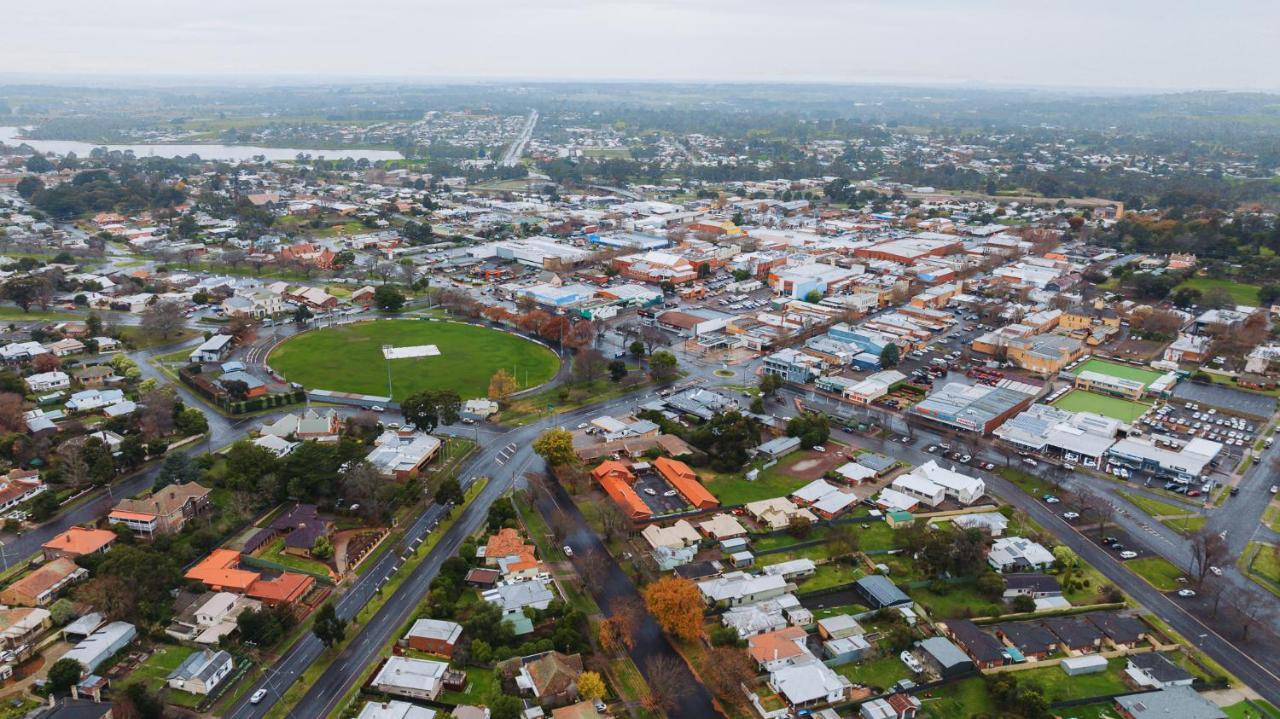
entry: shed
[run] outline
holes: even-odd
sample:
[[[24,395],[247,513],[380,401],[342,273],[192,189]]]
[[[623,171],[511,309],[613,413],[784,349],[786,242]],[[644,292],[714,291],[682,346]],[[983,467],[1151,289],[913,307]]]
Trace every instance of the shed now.
[[[943,637],[931,637],[917,642],[917,646],[937,665],[943,678],[949,678],[961,675],[971,671],[975,668],[972,660],[951,641]]]
[[[1059,665],[1065,674],[1072,676],[1103,672],[1108,668],[1108,660],[1099,654],[1090,654],[1085,656],[1071,657],[1062,660]]]
[[[870,575],[855,581],[854,589],[865,599],[868,606],[874,609],[910,605],[913,601],[886,577],[879,575]]]

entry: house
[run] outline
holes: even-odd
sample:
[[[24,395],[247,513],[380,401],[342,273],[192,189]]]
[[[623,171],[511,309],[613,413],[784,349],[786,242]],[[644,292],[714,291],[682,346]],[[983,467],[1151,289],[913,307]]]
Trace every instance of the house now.
[[[230,350],[234,338],[230,335],[218,335],[211,337],[190,353],[189,360],[193,363],[212,363],[221,362]]]
[[[972,661],[977,669],[987,669],[1004,665],[1010,663],[1010,657],[1002,643],[992,635],[984,631],[970,621],[962,619],[956,619],[945,622],[945,632]]]
[[[831,519],[845,511],[857,502],[857,497],[853,493],[843,491],[822,479],[818,479],[794,491],[789,497],[798,505],[808,507],[816,514],[823,519]]]
[[[602,463],[592,470],[592,477],[619,507],[628,518],[634,521],[650,518],[652,511],[639,495],[632,487],[636,479],[629,466],[617,461],[609,460]]]
[[[503,528],[488,538],[484,548],[478,550],[477,554],[483,556],[486,566],[496,567],[503,578],[509,583],[515,580],[534,578],[541,570],[541,565],[536,558],[536,548],[525,541],[519,532],[512,528]]]
[[[48,610],[37,607],[13,607],[11,608],[0,608],[0,647],[8,649],[31,643],[52,626],[52,615]]]
[[[913,695],[901,693],[897,693],[884,697],[877,697],[859,706],[859,714],[862,719],[914,719],[921,706],[921,701]]]
[[[965,475],[938,465],[936,461],[930,461],[916,468],[912,473],[943,487],[946,495],[963,505],[973,504],[985,494],[985,484],[983,480]]]
[[[669,483],[693,506],[698,509],[709,509],[719,506],[719,502],[703,485],[694,471],[685,463],[666,457],[659,457],[653,461],[653,468]]]
[[[1110,646],[1117,649],[1133,649],[1148,638],[1150,631],[1145,623],[1133,617],[1115,612],[1092,612],[1083,616],[1102,632]]]
[[[995,632],[998,637],[1017,649],[1025,659],[1034,661],[1046,658],[1058,651],[1059,642],[1057,637],[1043,625],[1037,622],[1010,622],[1001,624],[995,626]]]
[[[839,639],[864,634],[865,631],[852,615],[844,614],[838,614],[818,620],[817,625],[819,635],[825,639]]]
[[[252,398],[264,396],[269,393],[269,388],[264,381],[247,372],[239,370],[225,372],[216,380],[216,384],[233,396],[237,395],[232,383],[243,385],[243,397]]]
[[[748,532],[736,518],[731,515],[722,513],[714,515],[710,519],[700,522],[697,526],[700,532],[713,540],[721,541],[743,537],[747,536]]]
[[[1194,676],[1170,660],[1166,654],[1161,652],[1146,653],[1130,655],[1127,660],[1125,673],[1130,682],[1140,688],[1164,689],[1176,686],[1191,686],[1195,680]]]
[[[583,671],[583,661],[580,654],[567,655],[557,651],[550,651],[544,653],[518,659],[519,667],[516,673],[516,686],[522,690],[530,692],[544,705],[562,705],[578,701],[579,696],[576,681]]]
[[[422,618],[415,621],[405,636],[405,640],[409,647],[416,650],[451,658],[462,632],[462,626],[452,621]]]
[[[1014,572],[1002,575],[1006,587],[1002,598],[1009,599],[1019,596],[1028,596],[1034,599],[1040,598],[1062,596],[1062,590],[1057,578],[1046,574],[1033,572]]]
[[[398,656],[390,656],[370,682],[370,687],[390,695],[430,701],[435,699],[443,689],[448,663],[438,661]]]
[[[780,458],[785,455],[800,448],[800,439],[796,437],[781,436],[762,443],[754,449],[755,453],[775,459]]]
[[[118,538],[114,532],[107,530],[77,527],[72,527],[42,545],[42,552],[46,560],[52,560],[61,557],[74,558],[79,556],[104,552],[108,550]]]
[[[1038,543],[1022,537],[1003,537],[995,540],[988,554],[988,562],[992,568],[999,572],[1012,572],[1041,571],[1050,567],[1055,561],[1053,554],[1047,549]]]
[[[251,441],[252,445],[266,450],[277,458],[281,458],[289,454],[301,444],[300,442],[292,442],[274,435],[262,435]]]
[[[789,582],[795,581],[813,576],[816,571],[816,565],[812,559],[804,558],[800,558],[764,566],[761,570],[765,575],[780,576]]]
[[[138,535],[149,539],[161,534],[171,534],[180,531],[188,520],[196,516],[208,507],[210,490],[194,482],[183,484],[169,485],[142,499],[127,499],[120,501],[108,515],[108,521],[110,525],[122,524]]]
[[[744,505],[744,510],[757,522],[772,531],[786,529],[794,519],[804,520],[815,524],[819,518],[809,509],[797,507],[794,503],[783,497],[751,502]]]
[[[739,571],[735,571],[710,579],[699,582],[698,586],[704,600],[711,605],[723,603],[731,607],[754,603],[778,597],[789,591],[789,585],[784,577],[777,575],[754,575]]]
[[[375,447],[365,458],[382,476],[398,480],[405,480],[416,476],[427,463],[436,456],[442,444],[440,440],[428,434],[405,429],[386,431],[374,441]]]
[[[802,657],[810,655],[805,646],[807,634],[802,627],[792,626],[755,635],[748,638],[748,652],[762,670],[770,672],[787,665]]]
[[[0,591],[0,603],[13,606],[42,607],[49,605],[65,587],[88,576],[88,570],[78,566],[69,558],[61,557],[43,565],[27,575],[17,580]]]
[[[321,516],[317,506],[313,504],[295,504],[287,511],[273,519],[269,525],[249,537],[244,543],[243,548],[244,552],[253,552],[280,537],[284,538],[281,549],[284,553],[304,557],[310,557],[312,549],[320,538],[329,536],[333,528],[332,521]]]
[[[198,650],[189,655],[166,679],[168,686],[174,689],[200,695],[207,695],[213,692],[231,672],[234,667],[234,661],[231,655],[225,651]]]
[[[552,719],[603,719],[603,715],[598,712],[594,703],[585,699],[584,701],[562,707],[554,708],[551,712]]]
[[[681,548],[695,546],[700,542],[701,536],[687,520],[681,519],[671,525],[664,527],[654,524],[647,525],[641,532],[641,536],[649,543],[650,547],[656,549],[661,547],[672,548]]]
[[[500,607],[504,614],[522,613],[527,606],[536,609],[546,609],[555,598],[555,594],[547,581],[538,579],[510,584],[501,584],[482,593],[483,599]]]
[[[1044,626],[1052,632],[1059,640],[1059,647],[1069,653],[1087,653],[1096,652],[1102,650],[1103,634],[1096,627],[1085,619],[1080,617],[1053,617],[1043,620]]]
[[[47,486],[40,480],[38,472],[33,470],[25,470],[14,468],[0,478],[0,511],[6,511],[26,501],[47,490]]]
[[[785,593],[776,597],[748,604],[731,607],[721,615],[721,623],[726,627],[734,629],[740,638],[745,638],[766,632],[777,630],[787,626],[807,626],[813,623],[812,612],[801,605],[799,601],[793,594]]]
[[[64,372],[55,370],[53,371],[34,374],[26,377],[24,381],[30,390],[35,393],[41,393],[67,389],[70,387],[70,377]]]
[[[854,582],[854,589],[864,600],[868,607],[875,609],[890,607],[909,606],[913,601],[887,578],[878,574],[864,577]]]
[[[768,682],[769,686],[794,709],[798,709],[839,702],[848,698],[852,690],[852,681],[836,673],[811,654],[806,653],[807,660],[794,662],[771,673]]]
[[[286,571],[272,578],[264,577],[259,571],[240,567],[241,552],[218,547],[210,555],[183,574],[186,579],[200,581],[214,591],[225,591],[241,594],[271,606],[297,604],[315,585],[315,577]]]
[[[397,700],[391,700],[386,702],[372,701],[366,702],[355,719],[433,719],[437,714],[436,710]],[[488,719],[488,713],[482,713],[478,719]],[[456,710],[452,716],[458,717]]]
[[[1126,719],[1168,719],[1173,716],[1179,719],[1226,719],[1227,715],[1215,705],[1202,697],[1193,688],[1182,686],[1175,686],[1158,691],[1117,697],[1115,701],[1116,710]]]
[[[332,409],[322,412],[313,408],[309,408],[299,415],[287,414],[272,423],[263,425],[260,429],[260,434],[301,441],[310,440],[322,442],[336,442],[341,434],[342,421],[336,410]]]
[[[352,302],[367,306],[373,304],[375,292],[375,288],[371,286],[364,286],[352,292],[350,298]]]
[[[116,376],[112,367],[105,365],[98,365],[85,368],[75,373],[76,380],[82,387],[89,388],[100,388],[114,381],[118,381],[120,378]]]
[[[136,638],[137,631],[133,624],[117,621],[108,624],[98,629],[63,655],[61,659],[72,659],[78,661],[87,673],[92,673],[104,662],[113,656]]]
[[[124,401],[124,392],[118,389],[105,390],[87,389],[72,394],[65,403],[66,409],[70,411],[89,411],[113,405]]]
[[[892,490],[932,508],[938,506],[945,498],[945,488],[925,478],[912,474],[904,474],[894,479],[890,486]],[[882,489],[882,500],[886,499],[883,495]],[[895,505],[902,503],[894,501]],[[889,495],[890,500],[893,495]]]
[[[78,340],[70,338],[66,338],[45,345],[45,349],[57,357],[65,357],[85,351],[85,345]]]

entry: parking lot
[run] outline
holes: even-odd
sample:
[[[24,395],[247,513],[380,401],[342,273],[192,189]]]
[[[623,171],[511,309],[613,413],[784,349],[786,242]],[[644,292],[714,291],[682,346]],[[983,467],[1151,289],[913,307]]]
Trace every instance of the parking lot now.
[[[1173,395],[1177,400],[1194,402],[1236,414],[1256,419],[1272,417],[1277,408],[1277,399],[1269,396],[1214,384],[1204,384],[1187,381],[1182,381],[1174,388]]]
[[[640,463],[632,467],[636,475],[636,480],[633,487],[637,493],[655,515],[661,515],[684,511],[691,508],[683,497],[672,486],[652,469],[644,469]]]
[[[1194,402],[1171,401],[1158,407],[1141,422],[1157,440],[1163,435],[1184,444],[1192,438],[1201,438],[1221,443],[1224,447],[1217,464],[1222,471],[1228,471],[1236,465],[1265,428],[1265,424],[1254,419],[1226,414],[1213,407],[1206,407]]]

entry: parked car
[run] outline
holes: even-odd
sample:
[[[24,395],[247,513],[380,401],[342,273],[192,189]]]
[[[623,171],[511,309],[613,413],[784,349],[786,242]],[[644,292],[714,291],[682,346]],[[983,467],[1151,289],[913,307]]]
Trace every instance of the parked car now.
[[[662,493],[664,497],[673,497],[678,494],[677,490],[668,490]]]
[[[572,548],[568,545],[563,545],[562,550],[566,557],[572,558],[574,555]]]
[[[1073,521],[1079,518],[1080,515],[1076,512],[1073,511],[1063,512],[1062,517],[1069,521]]]
[[[1043,501],[1048,504],[1052,504],[1059,503],[1060,499],[1052,494],[1046,494],[1041,497]]]
[[[647,487],[643,489],[644,493],[645,493],[651,496],[656,496],[657,494],[655,489]]]
[[[1216,576],[1222,576],[1223,572],[1219,567],[1215,566],[1211,566],[1207,568],[1210,572]]]
[[[1137,558],[1138,554],[1136,552],[1129,550],[1119,552],[1120,558],[1125,560]]]
[[[1177,596],[1185,598],[1191,598],[1196,596],[1196,592],[1191,589],[1184,588],[1177,591]]]

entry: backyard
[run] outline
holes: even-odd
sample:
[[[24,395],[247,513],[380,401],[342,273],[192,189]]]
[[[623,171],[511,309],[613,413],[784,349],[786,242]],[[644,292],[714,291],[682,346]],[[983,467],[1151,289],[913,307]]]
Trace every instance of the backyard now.
[[[130,674],[128,682],[131,683],[135,681],[143,683],[151,690],[158,691],[165,688],[168,675],[180,666],[195,650],[188,647],[173,645],[158,645],[152,655]],[[204,697],[186,692],[169,689],[166,692],[166,700],[176,705],[192,708],[199,706]]]

